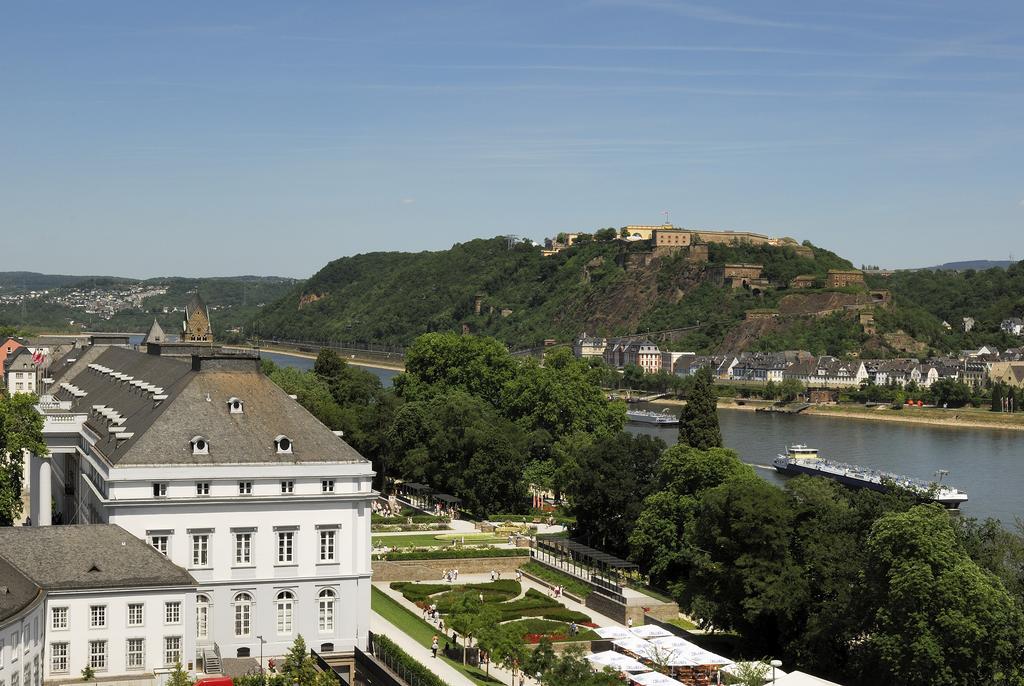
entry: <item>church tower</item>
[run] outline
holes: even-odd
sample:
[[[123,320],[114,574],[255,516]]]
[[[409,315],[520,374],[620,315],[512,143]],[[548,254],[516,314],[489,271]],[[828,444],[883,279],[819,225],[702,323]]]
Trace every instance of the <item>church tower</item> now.
[[[182,342],[213,343],[213,337],[208,308],[196,291],[185,310],[185,319],[183,323],[183,329]]]

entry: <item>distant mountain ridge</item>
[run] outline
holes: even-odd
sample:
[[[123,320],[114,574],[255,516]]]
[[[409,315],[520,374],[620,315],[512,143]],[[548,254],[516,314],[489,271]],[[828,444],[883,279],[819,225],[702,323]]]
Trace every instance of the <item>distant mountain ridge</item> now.
[[[1005,269],[1016,262],[1009,260],[967,260],[965,261],[948,262],[940,265],[929,267],[926,269],[945,271],[982,270],[997,268]]]
[[[0,288],[9,288],[23,290],[45,290],[55,288],[69,288],[79,286],[84,287],[98,285],[125,284],[159,284],[164,283],[233,281],[259,283],[264,282],[297,283],[299,279],[287,277],[248,275],[213,277],[193,277],[165,276],[142,279],[127,277],[96,275],[80,275],[48,274],[26,271],[0,271]]]

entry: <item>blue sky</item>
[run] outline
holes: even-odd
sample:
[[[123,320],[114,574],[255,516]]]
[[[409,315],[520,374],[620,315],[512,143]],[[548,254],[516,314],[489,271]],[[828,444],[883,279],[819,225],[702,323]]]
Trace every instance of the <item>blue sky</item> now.
[[[7,233],[0,269],[141,276],[242,274],[310,275],[332,258],[368,251],[441,249],[473,237],[515,234],[537,239],[562,231],[661,222],[665,210],[676,225],[756,231],[810,240],[861,263],[920,267],[958,258],[1024,258],[1024,2],[866,1],[695,2],[667,0],[396,2],[73,2],[7,3],[0,31],[0,223]]]

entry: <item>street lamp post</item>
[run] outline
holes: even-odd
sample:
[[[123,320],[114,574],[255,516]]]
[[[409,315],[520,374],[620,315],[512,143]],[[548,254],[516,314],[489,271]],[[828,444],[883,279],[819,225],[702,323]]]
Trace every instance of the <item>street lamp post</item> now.
[[[260,662],[261,684],[265,686],[266,682],[265,676],[265,672],[263,660],[263,646],[266,642],[262,635],[255,636],[260,642]]]
[[[775,684],[776,677],[775,670],[782,667],[782,661],[777,659],[773,659],[770,663],[772,667],[772,683]]]

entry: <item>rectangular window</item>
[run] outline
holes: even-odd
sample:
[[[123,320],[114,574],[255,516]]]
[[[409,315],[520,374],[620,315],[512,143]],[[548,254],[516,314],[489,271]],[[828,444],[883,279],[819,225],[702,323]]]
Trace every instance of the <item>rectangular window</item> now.
[[[152,484],[153,496],[156,497],[166,497],[167,491],[167,483],[161,482],[156,482]]]
[[[208,496],[210,493],[210,482],[196,482],[196,496]]]
[[[17,631],[15,631],[10,634],[11,656],[11,663],[17,661],[19,654],[19,640],[20,633]]]
[[[30,630],[28,626],[24,626],[22,634],[22,643],[25,655],[29,653],[31,649],[31,643]],[[26,664],[26,669],[28,668]]]
[[[164,637],[164,666],[172,667],[181,661],[181,637],[177,636]]]
[[[11,678],[11,686],[19,686],[19,675],[16,673],[12,673]]]
[[[156,550],[165,556],[168,554],[168,535],[155,535],[150,537],[150,543]]]
[[[252,532],[235,532],[235,565],[248,565],[252,564]]]
[[[90,628],[106,628],[106,606],[98,605],[90,607]]]
[[[322,480],[321,485],[322,483],[322,493],[334,493],[334,487],[335,483],[333,479],[330,480]]]
[[[164,624],[180,624],[181,620],[181,603],[177,601],[171,601],[169,602],[165,602],[165,617]]]
[[[127,639],[126,648],[126,667],[130,670],[139,670],[144,668],[145,654],[144,643],[144,639],[140,638]]]
[[[319,532],[320,546],[320,561],[325,562],[331,562],[335,561],[335,556],[336,530],[322,530]]]
[[[128,626],[133,627],[143,626],[144,622],[144,605],[140,603],[133,603],[128,605]]]
[[[103,640],[94,640],[89,642],[89,666],[95,670],[105,670],[107,666],[107,641]]]
[[[277,559],[278,563],[291,563],[293,560],[293,554],[294,532],[290,531],[278,532],[278,544]]]
[[[68,671],[68,642],[60,642],[50,644],[51,666],[51,671],[55,673],[63,673]]]
[[[252,481],[238,481],[238,489],[239,495],[252,495]]]
[[[281,481],[281,494],[292,494],[294,491],[294,481],[289,480],[287,481]]]
[[[209,534],[194,534],[192,537],[192,567],[209,567]]]
[[[51,630],[66,630],[68,627],[68,607],[53,607],[51,614]]]

